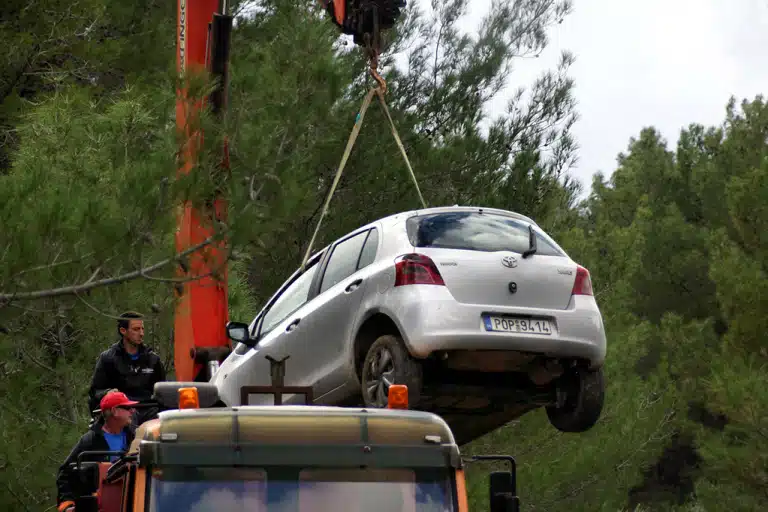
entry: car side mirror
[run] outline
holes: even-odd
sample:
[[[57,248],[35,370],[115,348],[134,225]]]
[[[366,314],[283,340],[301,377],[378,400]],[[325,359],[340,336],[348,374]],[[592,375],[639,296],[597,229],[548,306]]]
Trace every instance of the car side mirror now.
[[[248,324],[240,322],[227,322],[226,328],[227,336],[232,340],[239,343],[242,343],[248,346],[252,346],[255,344],[251,338]]]

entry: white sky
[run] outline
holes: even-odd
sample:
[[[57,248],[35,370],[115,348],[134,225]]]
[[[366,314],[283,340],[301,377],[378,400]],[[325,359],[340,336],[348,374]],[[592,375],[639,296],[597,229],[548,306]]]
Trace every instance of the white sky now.
[[[550,44],[540,58],[519,60],[510,90],[529,84],[544,70],[554,68],[560,52],[565,48],[575,54],[576,61],[571,69],[580,118],[575,127],[575,136],[580,147],[578,164],[570,173],[583,183],[587,195],[593,173],[602,170],[607,177],[615,169],[616,155],[626,149],[630,137],[638,134],[643,127],[652,125],[659,129],[671,147],[677,142],[680,129],[693,122],[709,125],[722,123],[728,98],[734,94],[738,101],[768,92],[768,0],[574,0],[573,12],[550,32]],[[466,20],[467,31],[473,31],[489,8],[492,0],[468,0],[470,12]],[[497,106],[502,109],[505,103],[502,97]]]

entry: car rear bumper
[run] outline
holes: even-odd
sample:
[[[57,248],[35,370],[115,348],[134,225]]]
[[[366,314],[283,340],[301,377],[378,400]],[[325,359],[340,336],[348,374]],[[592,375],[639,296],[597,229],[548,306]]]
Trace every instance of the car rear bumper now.
[[[448,291],[442,287],[425,285],[394,288],[388,291],[386,305],[399,327],[407,346],[414,357],[423,358],[436,351],[449,350],[505,350],[531,352],[554,357],[587,359],[593,368],[602,366],[606,355],[606,339],[602,318],[594,297],[577,295],[572,297],[567,309],[559,310],[462,304],[455,301]],[[486,330],[483,323],[483,314],[519,315],[548,318],[555,328],[551,335],[491,332]]]

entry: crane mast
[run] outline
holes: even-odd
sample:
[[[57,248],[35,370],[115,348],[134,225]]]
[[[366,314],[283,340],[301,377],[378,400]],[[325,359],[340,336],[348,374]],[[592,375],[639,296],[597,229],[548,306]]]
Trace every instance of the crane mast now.
[[[219,80],[216,90],[203,101],[189,97],[188,81],[177,91],[176,124],[184,139],[181,155],[179,173],[201,172],[195,166],[197,155],[203,138],[198,121],[202,109],[208,101],[215,115],[222,116],[227,104],[227,74],[232,17],[227,14],[226,0],[177,0],[177,70],[184,75],[210,73]],[[199,357],[210,349],[226,349],[230,344],[221,326],[228,322],[228,304],[226,240],[217,239],[194,253],[177,271],[181,281],[177,287],[178,299],[174,324],[174,363],[177,380],[190,381],[199,379],[206,357]],[[203,243],[215,235],[214,223],[226,221],[227,202],[221,190],[212,190],[202,206],[183,203],[177,222],[176,246],[178,253]],[[225,141],[219,167],[216,172],[228,172],[228,149]]]

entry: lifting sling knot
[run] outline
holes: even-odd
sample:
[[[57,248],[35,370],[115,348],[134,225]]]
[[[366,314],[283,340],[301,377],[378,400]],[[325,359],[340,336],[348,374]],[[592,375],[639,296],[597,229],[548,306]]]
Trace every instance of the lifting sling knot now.
[[[386,93],[387,86],[385,81],[378,71],[380,48],[380,40],[376,28],[374,34],[365,34],[365,50],[367,54],[369,62],[369,70],[372,76],[378,84],[382,94]]]
[[[385,95],[387,88],[386,83],[384,79],[378,72],[378,56],[375,56],[370,59],[370,72],[373,77],[377,82],[379,86],[380,93]]]

